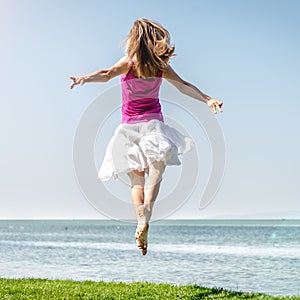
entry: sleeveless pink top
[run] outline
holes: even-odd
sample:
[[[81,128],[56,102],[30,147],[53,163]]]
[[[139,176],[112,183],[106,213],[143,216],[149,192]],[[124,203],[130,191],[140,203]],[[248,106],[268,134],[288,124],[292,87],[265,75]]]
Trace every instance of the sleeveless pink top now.
[[[155,119],[165,122],[161,110],[161,106],[159,102],[159,91],[162,81],[162,71],[159,72],[157,77],[151,78],[138,78],[134,76],[131,63],[130,71],[125,75],[121,75],[122,95],[122,123],[130,123],[132,124],[142,122],[146,122]]]

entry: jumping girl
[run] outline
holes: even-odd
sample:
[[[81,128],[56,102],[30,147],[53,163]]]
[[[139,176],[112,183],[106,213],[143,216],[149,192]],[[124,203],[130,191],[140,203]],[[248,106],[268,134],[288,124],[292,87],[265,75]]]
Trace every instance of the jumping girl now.
[[[169,32],[158,23],[148,19],[142,18],[135,21],[126,40],[126,54],[113,66],[108,69],[100,70],[90,74],[77,77],[69,77],[73,81],[70,86],[71,90],[74,86],[90,82],[106,82],[115,77],[121,75],[122,93],[122,123],[116,128],[115,132],[108,145],[105,156],[98,174],[98,178],[103,181],[112,177],[117,178],[119,173],[127,173],[131,183],[130,192],[137,219],[137,225],[135,236],[137,246],[144,256],[147,252],[147,240],[149,224],[153,206],[158,194],[163,174],[167,165],[181,165],[178,156],[191,150],[194,144],[191,138],[183,135],[175,129],[165,124],[159,100],[159,90],[163,79],[167,80],[177,88],[180,92],[203,102],[209,106],[213,113],[217,114],[217,109],[221,112],[223,103],[205,94],[192,84],[182,79],[169,64],[169,60],[174,54],[175,47],[170,44]]]

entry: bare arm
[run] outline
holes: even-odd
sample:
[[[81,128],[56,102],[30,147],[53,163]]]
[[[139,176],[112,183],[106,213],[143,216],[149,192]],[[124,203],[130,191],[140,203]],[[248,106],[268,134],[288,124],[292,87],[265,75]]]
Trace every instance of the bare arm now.
[[[170,65],[168,65],[166,69],[165,69],[163,73],[163,77],[166,79],[177,88],[180,92],[189,96],[193,98],[201,101],[205,103],[211,108],[213,113],[217,113],[216,109],[217,107],[221,113],[222,111],[221,107],[224,103],[220,101],[212,98],[201,91],[195,86],[189,82],[185,81],[174,71]]]
[[[111,67],[110,68],[96,71],[90,74],[85,75],[77,77],[72,76],[69,78],[73,80],[73,82],[70,86],[71,89],[76,85],[80,84],[81,85],[88,82],[106,82],[115,77],[119,75],[127,73],[129,69],[129,66],[125,56],[119,60],[116,64]]]

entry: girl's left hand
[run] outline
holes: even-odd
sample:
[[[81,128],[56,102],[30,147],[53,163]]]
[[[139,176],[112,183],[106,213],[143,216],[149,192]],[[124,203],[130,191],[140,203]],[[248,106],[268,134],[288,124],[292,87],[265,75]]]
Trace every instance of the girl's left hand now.
[[[73,89],[74,86],[79,84],[82,85],[86,82],[85,78],[82,76],[78,77],[71,77],[69,78],[74,81],[73,82],[70,86],[70,89]]]
[[[207,104],[211,109],[214,114],[218,113],[217,112],[216,107],[221,112],[223,112],[222,108],[221,108],[223,104],[223,102],[216,99],[211,98],[211,99],[207,101]]]

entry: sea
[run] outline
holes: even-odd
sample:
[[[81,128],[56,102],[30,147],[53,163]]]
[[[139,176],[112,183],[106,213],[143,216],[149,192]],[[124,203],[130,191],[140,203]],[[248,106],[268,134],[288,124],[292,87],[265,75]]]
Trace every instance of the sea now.
[[[272,295],[300,295],[300,220],[167,220],[150,223],[148,254],[142,257],[136,246],[134,237],[135,224],[131,222],[103,220],[0,220],[0,278],[37,278],[60,279],[126,282],[141,281],[160,283],[171,283],[176,285],[193,284],[209,287],[219,287],[232,290],[250,292],[260,292]]]

